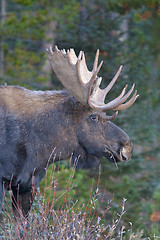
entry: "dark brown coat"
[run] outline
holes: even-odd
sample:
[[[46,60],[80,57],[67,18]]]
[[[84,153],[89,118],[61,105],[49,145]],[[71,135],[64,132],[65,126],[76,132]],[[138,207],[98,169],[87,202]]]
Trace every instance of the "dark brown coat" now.
[[[73,161],[78,158],[78,167],[84,168],[97,166],[103,155],[111,161],[128,161],[132,152],[132,144],[129,137],[120,129],[115,125],[109,121],[103,119],[103,114],[91,109],[85,107],[74,99],[70,94],[65,91],[36,91],[28,90],[24,88],[16,86],[5,86],[0,88],[0,178],[0,211],[2,207],[5,188],[13,190],[13,209],[17,215],[15,207],[17,196],[19,193],[19,206],[22,210],[23,214],[27,215],[33,199],[32,184],[34,175],[34,190],[38,187],[46,172],[45,167],[54,160],[65,159],[70,158],[73,154]]]

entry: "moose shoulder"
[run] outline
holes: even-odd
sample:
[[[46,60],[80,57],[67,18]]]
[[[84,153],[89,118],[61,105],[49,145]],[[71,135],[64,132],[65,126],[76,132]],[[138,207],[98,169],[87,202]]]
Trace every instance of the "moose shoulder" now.
[[[110,121],[115,118],[118,112],[131,106],[137,98],[136,91],[127,103],[126,101],[133,91],[134,86],[125,94],[127,86],[123,89],[121,93],[117,98],[106,104],[104,102],[106,96],[119,76],[122,66],[119,70],[108,86],[104,89],[99,88],[102,78],[97,76],[102,63],[97,67],[98,61],[99,51],[97,51],[92,71],[87,70],[84,53],[81,51],[77,59],[73,49],[67,52],[58,50],[55,46],[55,52],[48,50],[48,57],[54,71],[66,90],[62,91],[34,91],[16,86],[4,86],[0,87],[0,187],[0,210],[1,212],[5,189],[12,190],[13,194],[12,201],[13,210],[17,216],[20,208],[24,216],[28,215],[36,190],[45,174],[47,165],[60,159],[66,159],[72,156],[73,162],[78,159],[78,167],[85,168],[97,166],[102,156],[112,161],[128,161],[132,153],[132,143],[128,135]],[[113,116],[108,116],[104,113],[110,110],[117,111]]]

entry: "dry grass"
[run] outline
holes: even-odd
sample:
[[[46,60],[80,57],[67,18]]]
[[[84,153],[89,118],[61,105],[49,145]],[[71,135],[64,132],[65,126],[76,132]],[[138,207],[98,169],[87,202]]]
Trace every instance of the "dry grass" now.
[[[103,200],[103,195],[101,204],[97,207],[97,201],[99,194],[98,190],[100,179],[100,168],[99,171],[99,175],[96,192],[91,189],[90,196],[86,205],[78,202],[78,200],[75,202],[68,198],[68,194],[72,187],[71,186],[72,180],[74,176],[75,168],[74,166],[70,171],[67,187],[63,194],[56,199],[55,195],[58,184],[58,171],[53,170],[53,175],[57,173],[57,178],[49,184],[49,190],[50,194],[46,196],[48,185],[46,181],[46,190],[43,197],[40,193],[37,194],[31,211],[27,219],[24,218],[19,209],[20,217],[16,219],[7,201],[6,206],[8,207],[4,210],[4,214],[3,221],[0,226],[1,230],[1,239],[14,239],[18,240],[23,239],[23,240],[42,239],[58,239],[89,240],[110,239],[108,240],[120,239],[122,240],[125,233],[123,225],[119,231],[117,230],[120,223],[122,217],[125,212],[125,207],[124,209],[126,199],[123,199],[122,204],[121,213],[118,215],[117,213],[117,219],[110,225],[104,226],[103,220],[111,206],[111,201],[108,201],[106,209],[103,213],[103,215],[100,213]],[[142,232],[138,235],[130,234],[130,240],[137,239],[141,239]],[[59,199],[59,198],[63,198],[63,202],[61,206],[57,209],[56,205]]]

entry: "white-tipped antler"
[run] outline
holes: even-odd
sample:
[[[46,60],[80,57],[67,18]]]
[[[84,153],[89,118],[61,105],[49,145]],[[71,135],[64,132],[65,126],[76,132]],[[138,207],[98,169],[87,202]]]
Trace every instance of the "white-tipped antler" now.
[[[116,81],[122,69],[122,65],[112,80],[109,84],[105,89],[100,89],[100,85],[102,78],[97,76],[98,73],[102,65],[103,60],[98,67],[99,50],[97,50],[93,66],[93,70],[89,71],[87,67],[84,52],[80,51],[78,58],[73,49],[67,50],[67,52],[64,50],[59,50],[57,46],[55,46],[55,51],[53,52],[51,47],[49,50],[47,48],[48,57],[54,71],[60,81],[68,92],[80,102],[85,105],[95,109],[99,111],[103,111],[104,112],[109,110],[120,111],[128,108],[134,103],[138,96],[136,90],[132,98],[128,102],[124,103],[129,97],[133,91],[135,85],[134,83],[132,87],[125,95],[127,84],[118,97],[106,104],[104,102],[107,94],[111,89]],[[117,113],[113,115],[113,118],[116,117]]]

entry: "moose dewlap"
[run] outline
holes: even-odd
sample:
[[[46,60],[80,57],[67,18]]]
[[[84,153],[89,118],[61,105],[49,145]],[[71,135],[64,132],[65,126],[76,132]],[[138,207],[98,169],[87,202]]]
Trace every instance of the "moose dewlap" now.
[[[128,161],[132,153],[132,142],[126,133],[110,121],[116,117],[118,112],[131,106],[135,101],[138,96],[135,90],[132,97],[126,102],[133,91],[134,85],[126,94],[126,85],[118,97],[106,104],[104,103],[106,96],[116,81],[121,71],[122,65],[108,86],[104,89],[99,88],[102,78],[97,76],[102,64],[98,65],[99,50],[97,50],[93,66],[93,70],[89,71],[86,64],[84,53],[81,51],[78,58],[73,49],[60,51],[56,46],[54,53],[51,48],[47,51],[49,60],[53,69],[59,80],[67,90],[59,91],[33,91],[17,86],[4,86],[0,87],[0,184],[0,210],[1,212],[5,190],[12,190],[13,195],[12,200],[13,211],[17,217],[19,215],[17,208],[21,210],[24,216],[27,216],[32,204],[36,190],[45,174],[47,166],[54,161],[61,159],[63,160],[72,157],[73,162],[78,159],[78,167],[85,168],[92,167],[96,167],[103,156],[112,161]],[[107,116],[106,113],[109,109],[115,111],[114,116]]]

